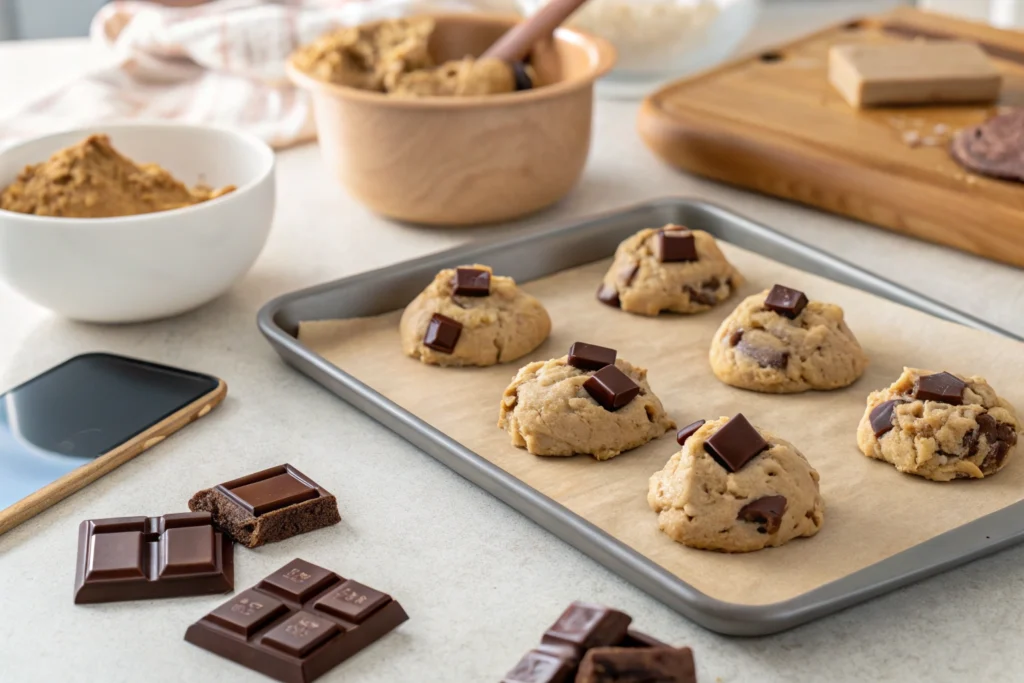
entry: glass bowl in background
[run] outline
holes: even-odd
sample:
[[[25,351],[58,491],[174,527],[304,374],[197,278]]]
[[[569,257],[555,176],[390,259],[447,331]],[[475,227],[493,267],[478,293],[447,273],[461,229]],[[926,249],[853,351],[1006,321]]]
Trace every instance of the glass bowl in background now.
[[[663,82],[708,68],[726,59],[735,51],[754,26],[760,10],[761,0],[591,0],[570,19],[569,24],[609,40],[618,50],[617,67],[598,84],[598,94],[609,97],[632,98],[645,95]],[[521,11],[528,16],[536,12],[548,0],[517,0]]]

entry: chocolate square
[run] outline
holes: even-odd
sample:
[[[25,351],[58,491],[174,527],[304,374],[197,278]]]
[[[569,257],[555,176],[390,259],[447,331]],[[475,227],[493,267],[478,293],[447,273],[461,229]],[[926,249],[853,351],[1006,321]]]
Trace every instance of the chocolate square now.
[[[770,291],[764,302],[765,307],[781,315],[792,319],[797,317],[804,309],[808,303],[806,295],[800,291],[776,284]]]
[[[457,296],[478,297],[486,297],[490,295],[491,274],[488,270],[467,268],[457,268],[454,280],[453,294]]]
[[[376,610],[391,600],[389,596],[352,580],[347,580],[340,586],[323,597],[314,604],[316,608],[354,623],[361,623]]]
[[[441,314],[434,314],[428,323],[423,342],[425,346],[441,353],[452,354],[461,335],[463,327],[461,323]]]
[[[528,651],[511,671],[502,679],[502,683],[573,683],[574,664],[570,661],[549,653],[536,650]]]
[[[586,381],[583,386],[590,396],[607,410],[614,412],[629,404],[639,393],[640,387],[633,380],[614,365],[609,365],[599,370]]]
[[[625,636],[632,619],[626,614],[606,607],[579,602],[573,602],[545,633],[542,639],[543,644],[563,644],[578,648],[586,649],[619,643]]]
[[[252,589],[248,589],[236,596],[230,601],[220,606],[208,615],[207,619],[225,628],[246,638],[250,637],[264,625],[280,616],[287,611],[287,607],[280,601],[266,594]]]
[[[259,590],[272,593],[287,600],[298,602],[305,602],[329,584],[339,582],[339,578],[335,573],[297,558],[265,578],[255,587]]]
[[[967,384],[947,371],[935,374],[918,377],[913,390],[913,398],[920,400],[940,402],[952,405],[961,405],[963,401],[963,392]]]
[[[706,420],[701,419],[682,428],[677,433],[677,443],[681,446],[685,444],[686,440],[702,427],[706,422]]]
[[[683,229],[667,229],[658,232],[656,237],[657,251],[659,259],[662,263],[677,262],[690,262],[698,260],[694,235],[691,231]]]
[[[705,451],[715,459],[722,467],[731,472],[737,472],[758,454],[770,447],[759,433],[742,414],[738,414],[706,440],[704,445]]]
[[[339,631],[339,627],[336,623],[305,611],[299,611],[283,622],[275,626],[264,635],[261,640],[261,644],[274,648],[294,657],[301,658],[328,640]]]
[[[604,367],[615,363],[617,352],[613,349],[581,342],[575,342],[570,348],[568,355],[567,362],[570,366],[585,370],[598,370]]]

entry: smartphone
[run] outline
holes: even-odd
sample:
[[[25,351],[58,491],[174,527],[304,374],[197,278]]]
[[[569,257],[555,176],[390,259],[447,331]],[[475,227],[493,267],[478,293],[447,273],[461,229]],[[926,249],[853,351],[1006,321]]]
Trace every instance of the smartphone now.
[[[223,381],[211,376],[103,352],[79,355],[0,395],[0,535],[42,511],[153,446],[192,421],[207,414],[224,399],[227,389]]]

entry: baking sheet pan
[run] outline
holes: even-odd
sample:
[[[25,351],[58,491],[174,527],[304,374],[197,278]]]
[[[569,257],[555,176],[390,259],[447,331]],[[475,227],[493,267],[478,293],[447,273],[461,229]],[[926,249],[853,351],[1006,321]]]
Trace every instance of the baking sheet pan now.
[[[713,599],[624,544],[420,420],[299,344],[294,336],[299,321],[372,316],[404,306],[440,268],[472,261],[485,262],[523,282],[608,257],[620,240],[641,227],[676,222],[707,230],[725,241],[793,266],[972,327],[1006,335],[1000,330],[900,288],[863,271],[714,206],[680,200],[663,200],[598,218],[497,243],[473,245],[310,289],[272,302],[260,313],[260,327],[286,360],[446,464],[675,609],[714,631],[738,634],[762,634],[784,629],[1015,542],[1020,536],[1018,503],[849,575],[788,600],[761,605],[738,604]]]

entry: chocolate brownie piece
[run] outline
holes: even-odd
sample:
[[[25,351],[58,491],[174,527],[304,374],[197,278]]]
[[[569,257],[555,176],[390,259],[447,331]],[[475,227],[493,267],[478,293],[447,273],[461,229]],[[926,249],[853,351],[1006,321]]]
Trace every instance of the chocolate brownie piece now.
[[[1008,180],[1024,181],[1024,109],[1017,109],[1005,114],[997,116],[978,125],[967,128],[959,132],[951,144],[950,153],[955,160],[967,169],[980,174]]]
[[[193,511],[207,511],[212,514],[215,525],[237,542],[251,548],[281,540],[338,523],[340,519],[336,498],[316,483],[290,465],[286,464],[265,470],[200,491],[189,500],[189,508]]]
[[[578,683],[696,683],[695,665],[691,649],[686,647],[677,649],[668,647],[634,648],[607,647],[589,649],[582,661],[575,682]]]

